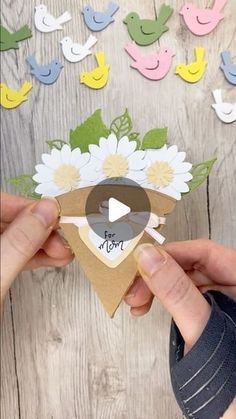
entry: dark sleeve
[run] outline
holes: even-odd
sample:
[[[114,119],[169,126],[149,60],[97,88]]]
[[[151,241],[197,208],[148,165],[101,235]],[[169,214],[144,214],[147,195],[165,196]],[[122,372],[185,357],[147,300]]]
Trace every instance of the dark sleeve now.
[[[184,357],[184,341],[176,325],[172,321],[170,339],[170,371],[173,390],[178,403],[186,418],[197,419],[218,419],[224,414],[236,395],[236,303],[228,297],[217,291],[213,291],[204,295],[207,300],[212,307],[211,315],[204,331],[199,339],[190,351]]]

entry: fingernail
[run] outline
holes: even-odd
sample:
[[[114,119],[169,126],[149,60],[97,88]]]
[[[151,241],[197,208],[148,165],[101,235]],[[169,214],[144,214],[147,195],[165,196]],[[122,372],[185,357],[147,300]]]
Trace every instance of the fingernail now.
[[[49,199],[43,198],[32,208],[31,212],[43,223],[44,227],[48,228],[54,226],[56,222],[59,215],[59,207],[57,201],[54,199]]]
[[[167,260],[164,251],[150,244],[142,244],[144,245],[140,245],[135,249],[134,256],[138,264],[138,266],[140,273],[149,277],[150,277],[161,268],[162,265],[165,264],[166,260]]]
[[[139,288],[139,284],[136,283],[132,286],[131,286],[130,290],[128,292],[125,297],[125,301],[127,299],[131,299],[135,297],[138,289]]]

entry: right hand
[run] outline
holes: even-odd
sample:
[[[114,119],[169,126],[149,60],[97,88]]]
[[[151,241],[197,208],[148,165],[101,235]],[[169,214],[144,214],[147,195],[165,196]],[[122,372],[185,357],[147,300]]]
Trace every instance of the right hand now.
[[[209,319],[211,310],[209,305],[201,293],[211,290],[218,290],[236,300],[236,251],[229,249],[207,240],[190,241],[171,243],[161,247],[156,247],[149,245],[142,245],[137,248],[136,257],[138,265],[139,275],[127,294],[125,298],[126,303],[131,307],[131,313],[135,316],[140,316],[146,314],[152,305],[153,297],[156,296],[168,311],[174,319],[185,341],[185,351],[190,350],[202,333]]]

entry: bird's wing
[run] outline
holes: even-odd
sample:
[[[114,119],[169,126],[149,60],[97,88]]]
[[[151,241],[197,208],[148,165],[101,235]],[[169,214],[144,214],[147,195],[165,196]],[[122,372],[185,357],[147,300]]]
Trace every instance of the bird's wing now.
[[[143,35],[154,35],[156,33],[157,29],[157,22],[155,21],[144,19],[142,20],[140,20],[140,28]]]
[[[7,89],[6,94],[6,99],[10,102],[14,102],[19,99],[20,95],[19,92],[11,89]]]
[[[105,22],[105,20],[106,22],[108,18],[106,14],[101,12],[95,12],[93,15],[93,20],[96,24],[100,24]]]
[[[89,73],[92,79],[98,82],[99,81],[101,80],[105,73],[105,67],[99,67]]]
[[[206,25],[212,23],[212,20],[214,16],[215,18],[215,13],[213,13],[211,9],[207,9],[201,10],[199,9],[196,13],[196,18],[197,22],[201,25]]]
[[[81,45],[77,43],[73,43],[75,44],[72,44],[70,50],[73,55],[81,55],[84,51],[84,47]]]
[[[227,67],[227,68],[231,76],[236,76],[236,65],[234,64],[230,65]]]
[[[57,21],[55,17],[48,13],[42,18],[42,23],[46,26],[50,28],[53,27],[57,27],[58,25]]]
[[[222,113],[224,113],[226,115],[231,115],[234,110],[234,108],[233,104],[227,103],[226,102],[221,104],[221,109]]]
[[[198,73],[202,67],[202,62],[201,64],[197,63],[192,63],[186,66],[188,71],[191,75],[194,75]]]
[[[153,70],[153,71],[158,69],[160,65],[160,62],[157,54],[155,55],[154,55],[144,58],[143,63],[146,69],[149,70]]]

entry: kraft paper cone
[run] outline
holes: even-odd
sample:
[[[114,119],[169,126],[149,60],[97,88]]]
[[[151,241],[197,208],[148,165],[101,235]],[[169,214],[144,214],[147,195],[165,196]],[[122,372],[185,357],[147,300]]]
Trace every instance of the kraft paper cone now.
[[[79,234],[78,227],[73,224],[61,224],[60,226],[64,233],[65,237],[82,267],[86,275],[91,282],[96,292],[109,316],[113,317],[124,296],[134,280],[137,272],[137,266],[133,256],[133,250],[117,267],[113,268],[108,267],[93,254],[81,239]],[[77,190],[57,197],[61,210],[61,216],[71,216],[76,217],[81,216],[85,216],[87,199],[94,186]],[[149,199],[151,207],[151,212],[159,216],[164,216],[172,212],[176,204],[174,199],[166,195],[150,190],[144,189]],[[116,187],[116,196],[119,200],[119,191],[122,198],[124,186],[114,184],[109,186],[96,186],[97,190],[98,201],[94,202],[94,208],[91,208],[91,213],[98,213],[98,202],[102,202],[107,197],[108,189],[110,187],[110,197]],[[154,240],[145,232],[135,246],[142,243],[154,243]],[[126,186],[132,190],[128,190],[127,197],[132,196],[132,201],[135,202],[135,187]],[[140,211],[141,206],[138,201],[135,206],[135,211]],[[126,202],[128,206],[130,202]]]

